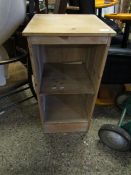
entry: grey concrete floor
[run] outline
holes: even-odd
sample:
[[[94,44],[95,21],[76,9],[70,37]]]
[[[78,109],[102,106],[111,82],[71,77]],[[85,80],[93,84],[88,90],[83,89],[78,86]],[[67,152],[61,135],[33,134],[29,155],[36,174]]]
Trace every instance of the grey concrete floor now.
[[[121,153],[111,150],[99,142],[98,131],[101,125],[105,123],[117,123],[120,115],[116,108],[112,107],[102,107],[96,106],[92,123],[92,125],[88,133],[49,134],[45,134],[44,135],[39,117],[38,107],[35,100],[31,100],[0,116],[0,175],[113,175],[131,175],[131,152]],[[13,99],[7,99],[7,101],[11,101]]]

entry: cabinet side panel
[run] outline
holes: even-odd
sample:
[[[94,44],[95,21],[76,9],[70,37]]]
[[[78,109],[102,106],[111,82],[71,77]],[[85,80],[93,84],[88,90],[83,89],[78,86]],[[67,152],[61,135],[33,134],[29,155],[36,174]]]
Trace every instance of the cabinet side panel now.
[[[46,56],[44,50],[44,46],[42,47],[39,45],[32,45],[31,40],[30,42],[30,38],[28,38],[28,44],[30,53],[30,57],[32,66],[33,72],[35,83],[35,87],[38,91],[39,93],[42,79],[42,77],[44,66],[44,60],[47,58],[45,58]]]
[[[88,100],[87,98],[88,110],[89,108],[88,112],[88,115],[91,121],[91,119],[94,108],[97,96],[100,84],[103,73],[103,71],[104,69],[107,56],[109,47],[110,45],[110,41],[111,41],[110,37],[109,37],[107,45],[98,45],[91,48],[90,47],[90,51],[88,51],[88,55],[86,61],[86,67],[89,74],[90,79],[93,84],[94,90],[95,90],[95,94],[93,96],[89,96]],[[89,120],[89,124],[90,126],[90,122]]]
[[[28,44],[29,48],[30,56],[33,72],[33,74],[35,82],[35,88],[37,96],[39,108],[40,113],[40,117],[43,124],[44,120],[44,112],[45,100],[44,95],[39,95],[40,88],[42,77],[43,69],[44,63],[43,65],[43,60],[42,58],[40,49],[39,45],[32,45],[31,41],[30,43],[30,38],[28,38]]]

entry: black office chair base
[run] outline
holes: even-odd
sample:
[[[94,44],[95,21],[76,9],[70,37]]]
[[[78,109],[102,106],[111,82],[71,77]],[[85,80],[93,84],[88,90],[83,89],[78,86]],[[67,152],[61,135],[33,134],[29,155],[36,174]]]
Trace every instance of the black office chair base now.
[[[10,104],[5,105],[5,107],[1,108],[0,111],[0,115],[4,114],[5,112],[19,104],[30,99],[34,97],[36,97],[35,91],[33,87],[32,80],[30,77],[32,76],[31,66],[29,60],[27,65],[22,65],[24,64],[20,61],[24,59],[27,60],[27,53],[24,49],[20,48],[17,48],[17,55],[15,58],[0,62],[0,65],[9,65],[8,71],[9,73],[9,77],[5,86],[0,86],[0,100],[4,100],[5,98],[10,97],[14,95],[18,94],[21,92],[25,92],[23,91],[29,90],[31,91],[31,95],[27,95],[24,99],[18,100],[17,101]]]

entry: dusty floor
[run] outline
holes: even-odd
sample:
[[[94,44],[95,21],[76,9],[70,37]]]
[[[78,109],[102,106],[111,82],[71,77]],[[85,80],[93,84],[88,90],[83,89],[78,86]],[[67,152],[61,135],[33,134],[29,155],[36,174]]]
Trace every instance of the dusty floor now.
[[[35,100],[31,100],[18,107],[6,113],[0,117],[0,175],[113,175],[131,175],[131,153],[119,153],[111,150],[100,143],[97,133],[101,125],[105,123],[116,123],[120,115],[116,108],[110,107],[96,107],[95,110],[92,125],[88,134],[79,133],[69,134],[44,134],[42,130],[37,104]]]

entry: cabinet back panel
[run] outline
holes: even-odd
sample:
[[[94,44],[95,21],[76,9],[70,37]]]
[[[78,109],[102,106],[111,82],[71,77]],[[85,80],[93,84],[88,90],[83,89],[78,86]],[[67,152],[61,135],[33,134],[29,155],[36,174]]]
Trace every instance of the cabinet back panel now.
[[[69,45],[68,46],[62,45],[51,45],[49,46],[50,45],[46,46],[45,47],[43,51],[45,52],[46,56],[46,60],[44,60],[44,62],[48,62],[49,63],[54,62],[55,64],[55,62],[59,63],[66,62],[75,62],[80,61],[84,62],[84,61],[87,57],[87,53],[89,48],[86,46],[77,46],[73,45],[75,46]]]

